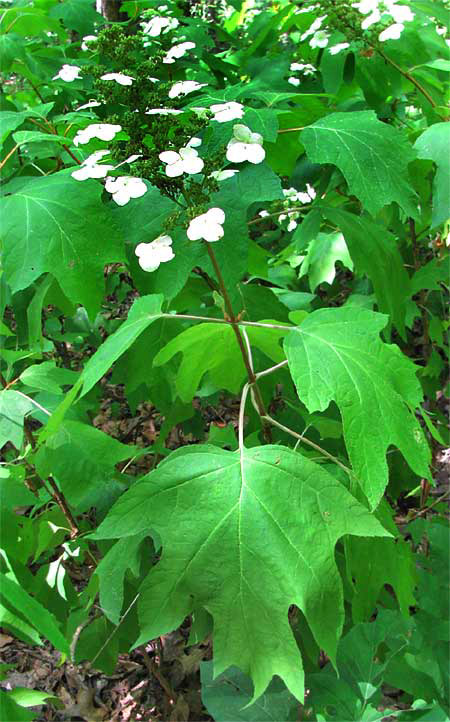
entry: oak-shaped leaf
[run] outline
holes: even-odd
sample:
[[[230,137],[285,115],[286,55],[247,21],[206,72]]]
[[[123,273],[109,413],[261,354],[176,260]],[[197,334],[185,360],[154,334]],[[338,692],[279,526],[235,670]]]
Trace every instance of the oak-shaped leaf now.
[[[65,169],[50,176],[30,179],[14,193],[1,199],[4,243],[3,260],[6,279],[14,293],[26,287],[47,271],[54,275],[66,296],[74,303],[82,303],[92,316],[99,309],[104,290],[104,267],[107,263],[125,261],[123,239],[109,207],[101,202],[102,186],[92,179],[78,184]]]
[[[362,308],[342,307],[317,310],[309,315],[300,326],[290,332],[284,342],[290,370],[300,398],[310,412],[325,410],[331,401],[335,401],[340,410],[343,422],[344,438],[353,470],[373,509],[379,503],[388,481],[386,453],[391,443],[400,450],[413,471],[423,477],[429,478],[430,452],[421,428],[412,410],[421,404],[422,392],[414,364],[396,346],[383,343],[379,336],[389,317]]]
[[[405,136],[391,125],[379,121],[372,109],[358,112],[334,113],[319,120],[302,131],[300,139],[310,160],[315,163],[332,163],[338,167],[346,179],[350,193],[356,195],[368,211],[374,215],[391,201],[397,202],[408,215],[417,216],[414,192],[409,181],[407,169],[408,164],[415,159],[415,152],[409,144]]]
[[[141,586],[139,605],[140,634],[136,646],[176,628],[193,609],[205,608],[214,619],[214,655],[216,676],[234,664],[251,677],[254,685],[253,702],[263,693],[274,675],[278,675],[297,698],[303,701],[304,681],[301,656],[288,621],[289,606],[295,604],[302,610],[318,644],[334,660],[344,618],[342,583],[334,559],[336,540],[347,534],[363,536],[390,536],[378,520],[327,472],[298,453],[281,446],[267,446],[231,452],[208,445],[187,447],[175,451],[152,472],[134,485],[118,500],[93,536],[97,539],[127,537],[154,529],[161,537],[163,551],[161,559],[152,569]]]

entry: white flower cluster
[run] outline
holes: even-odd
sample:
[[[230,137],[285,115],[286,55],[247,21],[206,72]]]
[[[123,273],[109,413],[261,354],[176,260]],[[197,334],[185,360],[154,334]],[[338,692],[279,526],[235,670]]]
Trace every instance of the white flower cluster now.
[[[294,230],[297,226],[297,220],[301,213],[295,209],[297,208],[292,208],[292,204],[298,202],[304,204],[311,203],[317,195],[313,187],[308,183],[306,187],[306,191],[299,191],[292,187],[283,190],[283,194],[286,200],[283,203],[285,211],[280,213],[278,216],[278,222],[281,223],[287,219],[288,219],[287,231],[289,232]],[[270,216],[269,212],[267,210],[259,211],[259,216],[264,218]]]
[[[360,0],[352,5],[362,14],[366,16],[361,24],[362,29],[367,29],[372,25],[379,22],[385,14],[391,16],[394,21],[394,23],[383,30],[379,35],[379,40],[382,42],[391,39],[398,39],[403,31],[405,22],[409,22],[413,20],[415,16],[409,7],[405,5],[397,4],[397,0]]]
[[[305,64],[296,62],[292,62],[290,66],[290,72],[301,72],[304,76],[313,75],[318,70],[311,64]],[[287,82],[296,87],[300,86],[301,81],[298,77],[293,76],[289,77]]]
[[[301,42],[312,36],[309,42],[310,47],[315,48],[324,48],[327,46],[329,38],[329,34],[325,31],[321,29],[323,21],[328,17],[325,15],[316,18],[308,30],[303,33],[301,37]]]

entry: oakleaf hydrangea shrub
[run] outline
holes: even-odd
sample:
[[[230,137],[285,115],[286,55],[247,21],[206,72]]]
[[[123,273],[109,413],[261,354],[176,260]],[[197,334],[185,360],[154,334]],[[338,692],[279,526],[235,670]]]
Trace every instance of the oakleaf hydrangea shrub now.
[[[444,588],[446,522],[440,497],[434,498],[433,475],[447,428],[441,401],[445,371],[448,203],[447,11],[444,3],[382,0],[217,4],[124,0],[119,8],[126,19],[114,23],[96,12],[89,1],[1,2],[0,28],[3,51],[1,114],[2,217],[0,430],[3,513],[2,627],[30,645],[47,640],[75,665],[84,660],[111,676],[118,657],[185,624],[190,644],[208,644],[201,672],[203,703],[215,720],[258,719],[262,709],[273,719],[362,720],[394,714],[403,719],[445,719],[448,714]],[[0,691],[6,716],[23,719],[19,696]],[[383,697],[383,683],[400,690],[401,712]],[[91,579],[82,590],[69,571],[79,564]],[[148,408],[158,422],[152,435],[140,432]]]

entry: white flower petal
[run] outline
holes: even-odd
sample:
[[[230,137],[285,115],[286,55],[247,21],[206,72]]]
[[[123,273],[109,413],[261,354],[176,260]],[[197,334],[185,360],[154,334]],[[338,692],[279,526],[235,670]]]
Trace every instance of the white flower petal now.
[[[209,209],[205,215],[208,221],[213,223],[222,225],[225,220],[225,213],[221,208],[217,207],[212,207],[214,208]]]
[[[159,154],[159,158],[162,162],[171,164],[176,162],[180,160],[180,156],[177,152],[173,151],[164,151]]]
[[[247,160],[253,164],[257,164],[263,161],[265,157],[265,151],[262,145],[256,144],[252,144],[247,147]]]

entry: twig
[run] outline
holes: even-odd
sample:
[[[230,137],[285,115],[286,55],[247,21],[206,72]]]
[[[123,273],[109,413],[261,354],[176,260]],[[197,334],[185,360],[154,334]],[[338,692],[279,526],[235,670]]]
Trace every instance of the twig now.
[[[407,523],[411,522],[412,521],[416,518],[422,515],[427,513],[428,511],[441,502],[450,495],[450,490],[447,490],[447,491],[426,508],[422,509],[417,512],[409,519]]]
[[[140,651],[144,661],[144,663],[150,675],[153,675],[158,681],[167,696],[171,705],[176,702],[176,695],[174,691],[168,682],[164,677],[158,668],[158,667],[145,650],[146,649],[141,649]]]
[[[313,448],[321,454],[332,461],[346,472],[350,477],[355,478],[352,470],[342,463],[334,456],[318,445],[301,435],[280,423],[268,415],[266,414],[264,418],[270,423],[297,439],[301,442],[306,444]]]
[[[305,129],[305,126],[301,127],[297,127],[284,129],[280,129],[277,131],[279,134],[283,133],[299,131]]]
[[[431,105],[434,109],[437,105],[431,96],[428,92],[409,72],[404,70],[394,61],[390,58],[377,46],[373,47],[381,56],[384,60],[390,64],[404,77],[416,87],[419,92],[421,92]]]
[[[164,313],[159,317],[171,319],[181,319],[206,322],[225,324],[230,324],[234,323],[229,319],[214,318],[187,314],[176,314]],[[242,326],[276,329],[281,330],[288,331],[294,327],[288,324],[283,325],[257,322],[245,321],[235,319],[235,325]]]
[[[52,477],[48,477],[48,482],[52,490],[50,493],[60,508],[68,522],[71,530],[70,536],[73,540],[79,533],[79,529],[74,518],[65,498],[58,488]]]
[[[267,375],[274,372],[288,364],[288,360],[287,359],[269,368],[255,374],[257,379],[259,379],[259,378]]]
[[[5,157],[0,163],[0,170],[2,170],[2,169],[13,154],[18,150],[19,146],[19,144],[16,144],[12,149]]]
[[[139,592],[134,598],[124,613],[120,618],[118,623],[113,630],[106,640],[100,648],[94,657],[90,662],[91,666],[92,666],[101,653],[105,648],[108,644],[125,618],[128,614],[136,602],[140,595]]]

